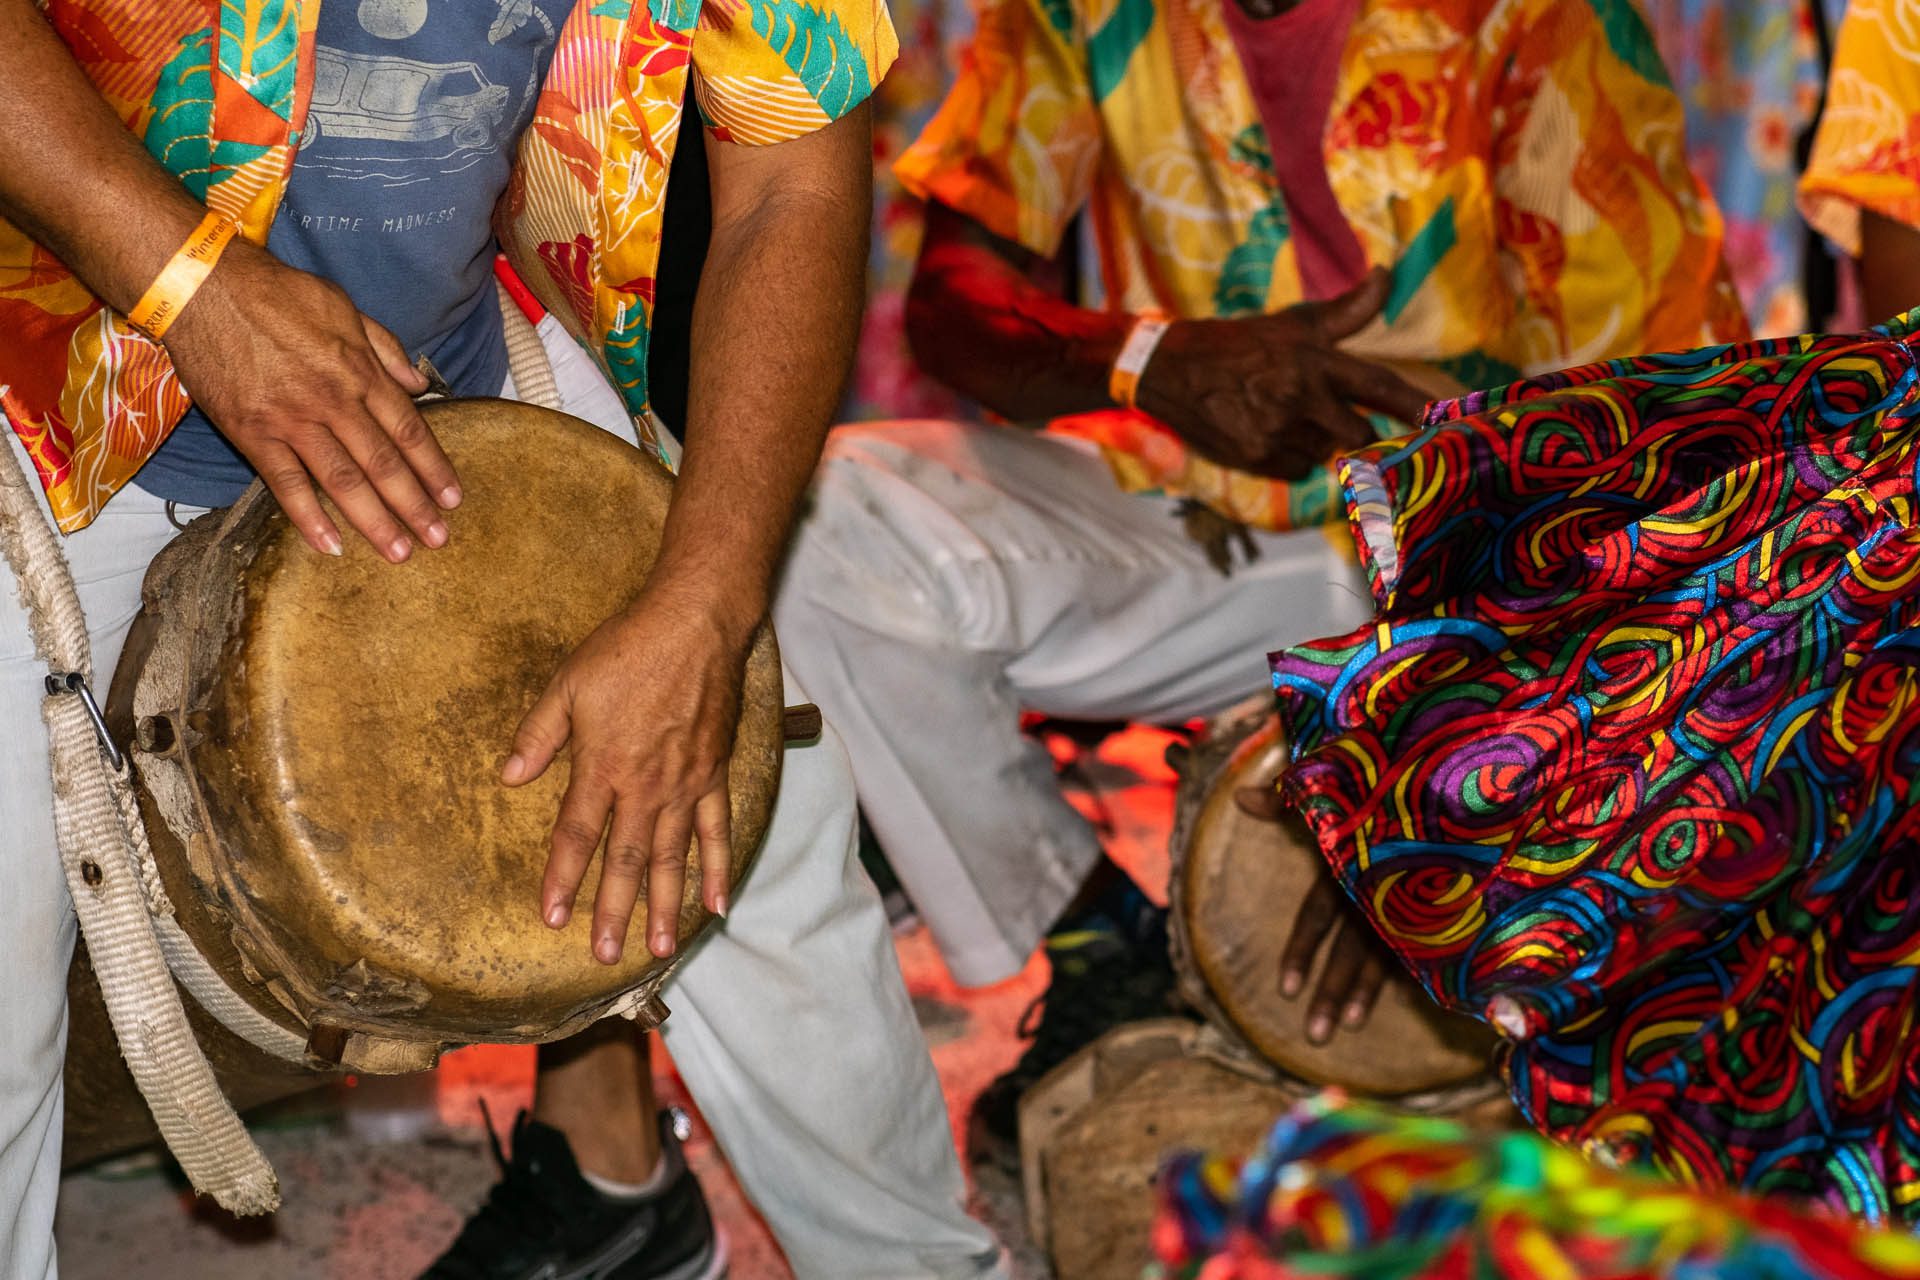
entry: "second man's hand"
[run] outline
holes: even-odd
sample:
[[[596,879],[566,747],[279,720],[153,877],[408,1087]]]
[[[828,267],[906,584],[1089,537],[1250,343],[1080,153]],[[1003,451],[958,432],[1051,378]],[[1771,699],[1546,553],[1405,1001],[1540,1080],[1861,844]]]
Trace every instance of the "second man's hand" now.
[[[501,780],[512,787],[539,777],[563,747],[570,749],[570,777],[554,829],[541,898],[541,916],[552,928],[566,925],[593,856],[605,836],[605,852],[594,908],[591,944],[595,958],[610,965],[620,960],[644,877],[647,898],[646,947],[659,958],[675,952],[690,842],[699,841],[702,901],[715,914],[727,913],[731,861],[728,768],[739,717],[746,659],[762,612],[753,602],[709,579],[657,572],[634,606],[604,623],[565,660],[519,728]]]
[[[1407,424],[1417,421],[1428,398],[1391,369],[1339,350],[1337,343],[1363,329],[1383,308],[1390,286],[1389,273],[1376,268],[1357,287],[1327,302],[1302,303],[1266,316],[1178,321],[1166,333],[1140,377],[1138,407],[1168,425],[1199,452],[1217,463],[1266,476],[1298,481],[1335,454],[1373,442],[1376,433],[1358,408],[1380,412]]]
[[[462,499],[455,472],[412,400],[427,385],[393,335],[360,312],[338,287],[280,262],[264,249],[236,240],[166,334],[164,344],[186,391],[208,418],[251,464],[312,548],[340,555],[342,536],[315,494],[316,482],[357,531],[385,558],[397,564],[410,555],[415,541],[437,548],[449,539],[442,513]]]
[[[1307,1042],[1317,1046],[1328,1044],[1337,1028],[1353,1031],[1365,1026],[1392,969],[1392,958],[1341,890],[1323,865],[1312,887],[1298,905],[1279,965],[1278,984],[1281,995],[1291,1001],[1303,992],[1323,942],[1329,951],[1302,1020]],[[1235,794],[1236,804],[1245,812],[1264,821],[1280,822],[1284,805],[1273,785],[1240,787]]]

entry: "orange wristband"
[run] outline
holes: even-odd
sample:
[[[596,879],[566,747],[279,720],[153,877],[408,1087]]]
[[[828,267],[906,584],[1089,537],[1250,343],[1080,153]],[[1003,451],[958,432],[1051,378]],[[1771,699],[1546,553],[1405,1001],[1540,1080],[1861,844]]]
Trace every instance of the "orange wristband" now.
[[[157,342],[205,281],[238,229],[221,214],[210,211],[189,239],[172,257],[127,316],[129,324]]]
[[[1168,313],[1149,309],[1137,315],[1110,372],[1109,393],[1115,403],[1128,409],[1135,408],[1140,379],[1159,342],[1173,322]]]

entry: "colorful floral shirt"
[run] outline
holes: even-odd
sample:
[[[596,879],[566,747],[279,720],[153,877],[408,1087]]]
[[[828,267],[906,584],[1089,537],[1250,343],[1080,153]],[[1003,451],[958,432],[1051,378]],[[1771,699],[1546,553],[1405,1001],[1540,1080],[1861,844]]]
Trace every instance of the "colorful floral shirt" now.
[[[1322,137],[1333,192],[1370,262],[1393,267],[1396,281],[1382,317],[1347,345],[1359,354],[1427,362],[1469,388],[1600,357],[1744,335],[1746,324],[1722,261],[1720,216],[1686,164],[1680,108],[1644,20],[1631,0],[1365,0],[1350,32]],[[1221,13],[1222,0],[987,0],[953,92],[896,170],[904,184],[1040,255],[1052,255],[1076,212],[1090,212],[1106,298],[1122,310],[1161,307],[1181,316],[1236,316],[1274,310],[1302,299],[1287,215],[1259,116]],[[1168,429],[1138,415],[1104,414],[1071,425],[1105,444],[1122,485],[1196,495],[1233,517],[1275,528],[1320,522],[1338,506],[1330,478],[1290,486],[1226,472],[1191,454]]]
[[[1853,0],[1836,35],[1827,106],[1801,186],[1802,206],[1810,223],[1847,252],[1857,256],[1860,246],[1860,211],[1867,208],[1893,221],[1920,228],[1920,4],[1912,0]]]
[[[1796,207],[1797,146],[1818,105],[1825,74],[1814,29],[1815,3],[1834,9],[1837,0],[1798,0],[1761,4],[1745,0],[1646,0],[1647,13],[1686,114],[1688,154],[1695,171],[1714,196],[1725,220],[1726,257],[1755,332],[1768,336],[1798,333],[1808,326],[1804,281],[1807,234]]]
[[[822,127],[864,101],[896,55],[896,38],[881,0],[582,0],[564,26],[496,222],[503,247],[531,288],[603,364],[637,415],[647,405],[646,350],[668,170],[690,75],[700,115],[717,138],[745,144],[775,143]],[[289,174],[312,88],[316,0],[46,0],[45,14],[112,108],[196,197],[236,221],[250,241],[264,243]],[[189,403],[164,352],[93,297],[52,255],[0,221],[0,405],[35,460],[60,527],[68,533],[85,525],[160,445]]]

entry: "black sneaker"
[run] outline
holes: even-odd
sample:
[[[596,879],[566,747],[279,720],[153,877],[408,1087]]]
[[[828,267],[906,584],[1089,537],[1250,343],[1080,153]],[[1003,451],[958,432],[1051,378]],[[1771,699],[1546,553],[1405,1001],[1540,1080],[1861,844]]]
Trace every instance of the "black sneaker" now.
[[[489,1124],[489,1140],[503,1176],[448,1249],[423,1276],[421,1280],[719,1280],[726,1275],[725,1252],[696,1179],[687,1167],[679,1145],[684,1117],[668,1110],[661,1115],[662,1151],[670,1173],[662,1190],[640,1199],[618,1199],[602,1194],[583,1178],[564,1134],[521,1113],[514,1126],[510,1162]]]
[[[1167,950],[1162,911],[1157,927],[1133,936],[1114,928],[1091,928],[1051,933],[1045,944],[1051,969],[1048,987],[1023,1014],[1018,1034],[1032,1041],[1014,1067],[991,1082],[974,1102],[969,1116],[968,1157],[974,1164],[991,1164],[1012,1172],[1019,1168],[1018,1107],[1022,1095],[1045,1074],[1113,1027],[1132,1021],[1166,1016],[1175,1010],[1174,978]]]

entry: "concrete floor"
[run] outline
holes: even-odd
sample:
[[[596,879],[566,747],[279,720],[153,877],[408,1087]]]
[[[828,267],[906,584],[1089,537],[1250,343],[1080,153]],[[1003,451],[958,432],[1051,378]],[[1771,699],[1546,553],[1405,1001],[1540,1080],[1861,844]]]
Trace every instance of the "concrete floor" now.
[[[409,1280],[439,1253],[495,1179],[480,1118],[481,1098],[503,1127],[531,1096],[534,1056],[529,1048],[485,1046],[450,1054],[435,1072],[416,1077],[372,1079],[293,1101],[259,1120],[256,1136],[282,1178],[284,1207],[269,1219],[237,1221],[191,1199],[150,1156],[71,1176],[63,1184],[57,1228],[62,1274],[69,1280],[252,1280],[262,1277],[312,1277],[316,1280]],[[960,1138],[969,1106],[982,1087],[1019,1057],[1016,1021],[1045,984],[1046,964],[1037,954],[1020,976],[991,988],[964,991],[951,983],[924,929],[898,938],[901,961]],[[1070,795],[1100,828],[1111,852],[1145,885],[1165,887],[1173,778],[1160,758],[1169,735],[1137,729],[1106,741],[1097,754],[1077,761]],[[721,1153],[697,1119],[688,1155],[731,1246],[733,1280],[784,1280],[790,1272],[764,1225],[742,1195]],[[1018,1280],[1037,1280],[1049,1272],[1027,1239],[1018,1191],[1009,1179],[987,1174],[973,1185],[972,1207],[1010,1247]],[[655,1053],[660,1097],[693,1110],[664,1053]],[[1073,753],[1064,741],[1051,744],[1063,760]]]

